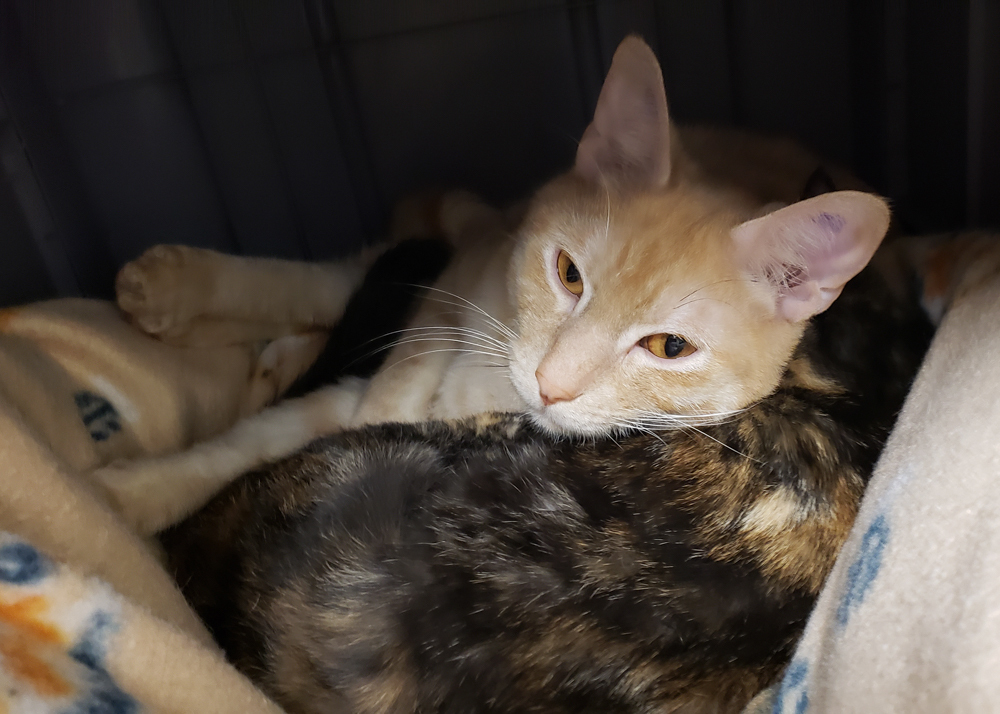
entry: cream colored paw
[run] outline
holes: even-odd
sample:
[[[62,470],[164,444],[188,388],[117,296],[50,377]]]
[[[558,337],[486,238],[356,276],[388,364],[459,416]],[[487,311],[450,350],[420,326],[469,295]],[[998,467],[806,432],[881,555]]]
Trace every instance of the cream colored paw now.
[[[116,279],[117,302],[120,308],[131,316],[136,324],[147,333],[167,337],[184,334],[192,319],[200,315],[212,288],[211,270],[207,264],[211,259],[212,251],[185,246],[159,245],[149,249],[135,260],[125,265],[119,272]]]

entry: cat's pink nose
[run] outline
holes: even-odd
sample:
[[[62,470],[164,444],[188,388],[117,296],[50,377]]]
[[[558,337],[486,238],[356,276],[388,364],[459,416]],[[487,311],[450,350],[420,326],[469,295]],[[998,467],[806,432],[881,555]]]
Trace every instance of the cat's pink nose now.
[[[549,406],[556,403],[566,401],[570,401],[576,398],[578,394],[559,385],[552,383],[539,369],[535,374],[539,387],[539,394],[544,405]]]

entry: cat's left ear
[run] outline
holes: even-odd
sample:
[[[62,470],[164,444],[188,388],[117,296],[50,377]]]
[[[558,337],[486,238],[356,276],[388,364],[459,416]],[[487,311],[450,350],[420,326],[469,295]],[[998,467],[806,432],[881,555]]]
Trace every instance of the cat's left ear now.
[[[612,180],[649,188],[660,188],[668,182],[671,170],[671,127],[661,69],[654,53],[640,37],[633,35],[623,40],[616,51],[600,94],[592,123],[587,128],[579,144],[575,165],[576,172],[594,183]]]
[[[854,191],[838,191],[802,201],[737,226],[732,232],[738,258],[755,279],[768,281],[777,291],[777,314],[791,322],[799,322],[826,310],[839,295],[845,284],[867,264],[887,232],[891,213],[884,200],[871,194]]]

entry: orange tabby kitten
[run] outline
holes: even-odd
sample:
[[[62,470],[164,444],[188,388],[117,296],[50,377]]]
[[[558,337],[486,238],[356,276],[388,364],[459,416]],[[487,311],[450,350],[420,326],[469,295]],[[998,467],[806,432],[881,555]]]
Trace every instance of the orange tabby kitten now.
[[[181,454],[99,474],[140,530],[157,530],[191,511],[232,478],[258,462],[287,454],[323,432],[369,423],[461,417],[485,411],[524,411],[542,428],[556,433],[598,435],[624,428],[646,429],[707,423],[729,416],[773,391],[810,317],[826,309],[870,258],[888,229],[889,211],[883,200],[859,191],[839,191],[792,204],[818,160],[792,145],[731,132],[679,131],[670,123],[660,68],[650,48],[633,36],[620,45],[570,172],[553,180],[533,198],[516,233],[507,232],[502,215],[464,194],[451,194],[443,200],[439,221],[459,250],[413,320],[413,329],[390,354],[384,367],[368,382],[349,381],[291,401],[237,426],[231,433]],[[175,337],[197,333],[198,320],[243,320],[251,335],[281,324],[300,326],[334,322],[360,272],[343,263],[327,267],[232,257],[191,249],[170,248],[155,251],[122,271],[120,301],[145,326]],[[852,185],[849,177],[836,175],[837,185]]]

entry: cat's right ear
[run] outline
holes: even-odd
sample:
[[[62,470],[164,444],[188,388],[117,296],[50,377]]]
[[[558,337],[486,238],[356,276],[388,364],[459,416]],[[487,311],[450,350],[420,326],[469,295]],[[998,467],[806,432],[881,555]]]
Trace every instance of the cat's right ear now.
[[[889,228],[890,212],[885,200],[870,194],[854,191],[840,191],[825,194],[793,204],[735,227],[732,233],[738,259],[755,279],[769,283],[775,291],[777,314],[790,322],[799,322],[827,309],[838,296],[846,283],[866,266]]]
[[[599,183],[607,181],[622,182],[652,188],[661,187],[669,181],[671,167],[670,152],[670,122],[661,70],[654,53],[640,37],[633,35],[623,40],[617,49],[599,97],[593,121],[587,128],[579,145],[576,157],[575,170],[589,180]]]

